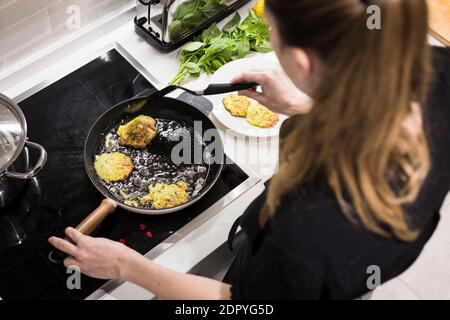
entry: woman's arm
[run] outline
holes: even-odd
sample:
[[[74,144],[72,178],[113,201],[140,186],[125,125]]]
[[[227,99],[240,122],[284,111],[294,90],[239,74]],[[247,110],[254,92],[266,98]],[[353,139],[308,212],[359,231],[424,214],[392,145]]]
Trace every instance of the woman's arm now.
[[[82,234],[74,228],[67,228],[66,233],[73,243],[57,237],[50,237],[49,242],[58,249],[70,255],[64,262],[65,267],[78,266],[82,272],[92,277],[106,279],[119,278],[133,283],[146,289],[162,299],[211,300],[218,300],[231,299],[230,285],[203,277],[175,272],[158,265],[131,249],[120,243],[101,238],[93,238]]]
[[[136,284],[146,289],[162,299],[181,300],[221,300],[230,299],[230,285],[214,280],[203,277],[175,272],[159,265],[147,259],[141,255],[137,254],[134,258],[128,260],[124,267],[122,279]]]

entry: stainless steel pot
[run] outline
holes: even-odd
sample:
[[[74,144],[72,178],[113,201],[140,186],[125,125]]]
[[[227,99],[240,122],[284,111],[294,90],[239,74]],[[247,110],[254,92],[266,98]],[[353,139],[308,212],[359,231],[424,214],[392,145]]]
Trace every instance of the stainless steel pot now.
[[[23,182],[37,175],[46,163],[47,158],[47,154],[44,148],[40,145],[27,140],[27,124],[24,115],[18,106],[10,99],[0,93],[0,208],[6,206],[18,193],[24,184]],[[39,154],[38,158],[35,164],[30,168],[29,162],[28,149],[35,149]]]

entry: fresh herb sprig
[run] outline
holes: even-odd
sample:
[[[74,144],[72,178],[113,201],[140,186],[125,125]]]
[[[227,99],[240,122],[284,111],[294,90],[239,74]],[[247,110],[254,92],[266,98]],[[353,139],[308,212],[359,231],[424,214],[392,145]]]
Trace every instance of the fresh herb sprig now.
[[[268,52],[272,50],[269,39],[270,37],[270,30],[268,25],[264,20],[260,18],[251,10],[249,14],[241,23],[241,17],[238,13],[220,30],[215,23],[212,25],[199,36],[189,43],[182,47],[179,58],[180,62],[180,67],[176,75],[169,84],[179,84],[187,78],[194,77],[199,77],[202,71],[211,74],[227,63],[244,57],[253,52]]]
[[[225,4],[221,3],[221,0],[189,0],[180,4],[175,11],[173,18],[173,20],[169,26],[169,34],[172,41],[177,39],[190,30],[196,27],[208,19],[225,10],[229,7]]]

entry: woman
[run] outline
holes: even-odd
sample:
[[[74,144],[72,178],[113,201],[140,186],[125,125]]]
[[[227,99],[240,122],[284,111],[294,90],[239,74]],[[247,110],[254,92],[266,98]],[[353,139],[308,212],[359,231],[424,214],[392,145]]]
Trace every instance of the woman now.
[[[289,79],[283,73],[248,72],[234,81],[256,81],[262,86],[262,92],[246,91],[242,93],[277,111],[293,116],[283,125],[279,171],[272,179],[268,190],[249,207],[241,220],[245,238],[225,283],[201,277],[173,272],[150,261],[123,245],[106,239],[97,239],[82,235],[71,227],[65,231],[74,244],[52,236],[49,243],[71,255],[65,261],[65,266],[78,265],[84,273],[97,278],[120,278],[143,287],[164,299],[285,299],[354,298],[372,289],[367,283],[372,270],[379,270],[382,283],[397,276],[412,264],[433,232],[439,219],[438,211],[450,186],[450,169],[448,120],[449,113],[423,107],[431,73],[431,56],[427,41],[427,10],[425,0],[373,0],[382,12],[382,30],[369,30],[366,25],[368,0],[266,0],[266,15],[272,29],[272,45]],[[441,125],[438,132],[425,130],[429,112]],[[312,102],[304,101],[290,82],[313,98]]]

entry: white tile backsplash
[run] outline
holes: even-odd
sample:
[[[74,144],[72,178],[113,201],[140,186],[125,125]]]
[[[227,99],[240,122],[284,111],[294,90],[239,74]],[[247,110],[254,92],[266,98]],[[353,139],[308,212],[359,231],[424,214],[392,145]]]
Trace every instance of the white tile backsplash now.
[[[0,0],[0,10],[7,6],[8,6],[14,3],[15,2],[20,1],[18,0]]]
[[[38,43],[51,34],[50,21],[46,12],[40,12],[28,18],[24,23],[16,25],[6,30],[0,31],[0,56],[4,59],[15,55],[22,50],[24,50]]]
[[[14,25],[44,9],[59,1],[57,0],[16,0],[0,10],[0,30],[4,30]]]
[[[67,9],[72,6],[79,7],[81,27],[85,26],[90,23],[104,16],[129,2],[129,0],[61,0],[53,6],[48,9],[52,28],[57,29],[65,29],[69,32],[74,31],[68,28],[67,23],[67,19],[71,14],[67,12]]]
[[[74,33],[78,32],[90,24],[104,17],[118,9],[130,3],[134,3],[136,0],[0,0],[0,72],[6,68],[18,62],[22,59]],[[78,6],[80,14],[80,27],[75,29],[66,23],[73,13],[68,11],[69,6]]]

